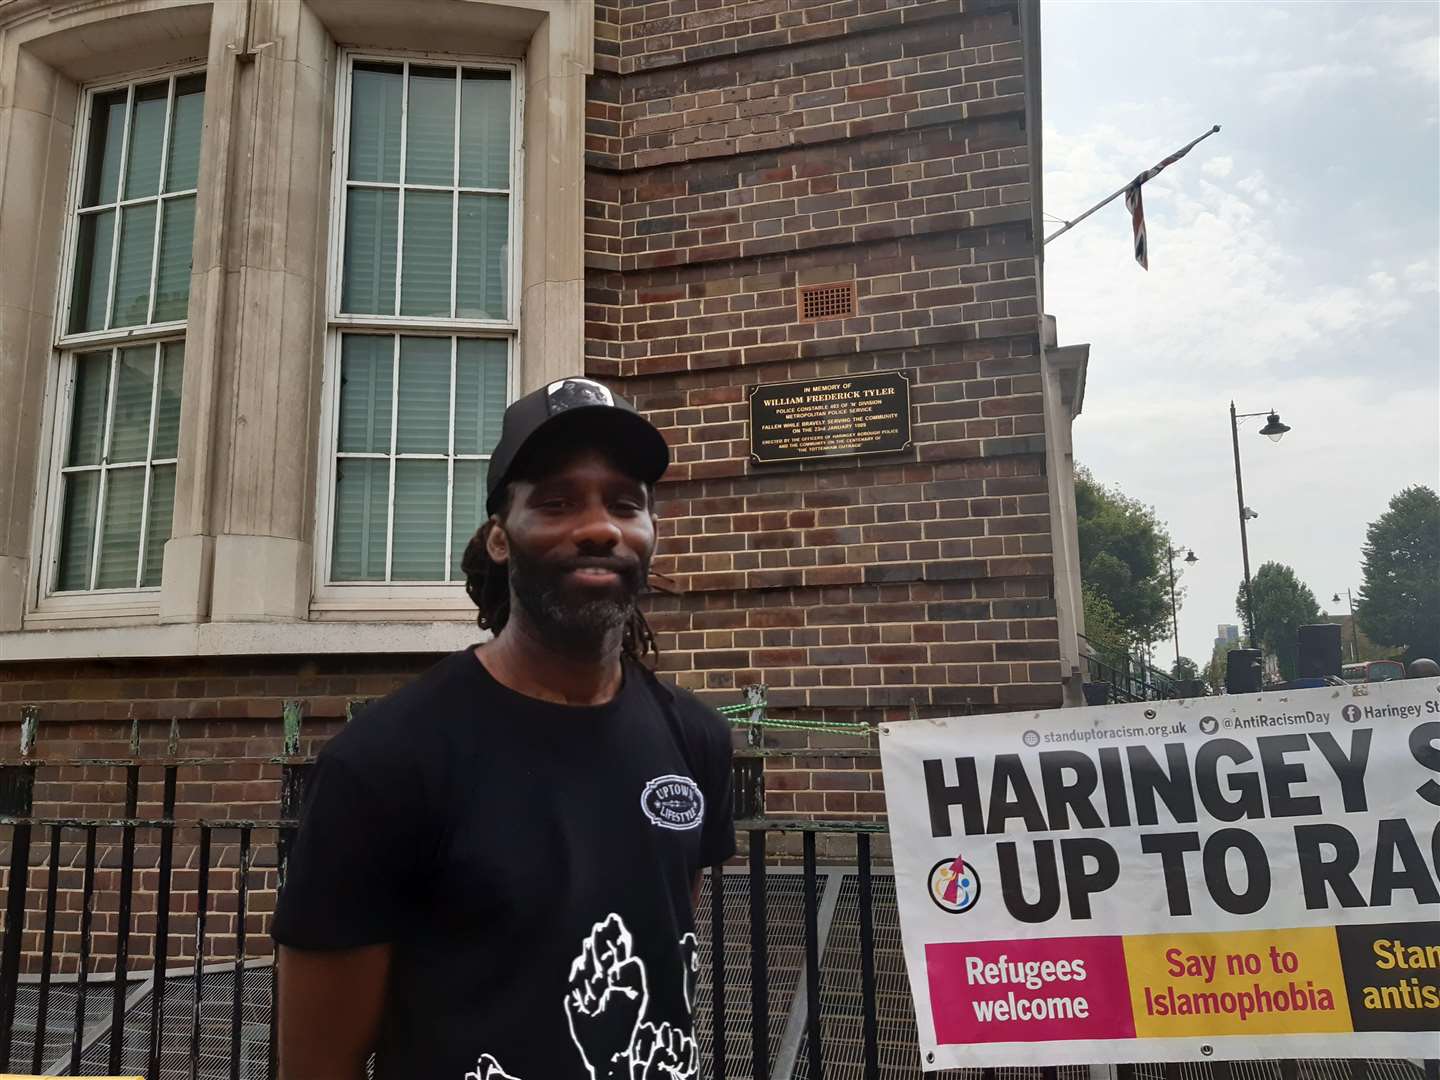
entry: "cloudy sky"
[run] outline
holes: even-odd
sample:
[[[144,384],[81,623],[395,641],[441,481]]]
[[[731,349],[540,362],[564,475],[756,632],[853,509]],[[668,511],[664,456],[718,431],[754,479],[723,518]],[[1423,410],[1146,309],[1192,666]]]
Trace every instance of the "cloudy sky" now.
[[[1364,529],[1407,484],[1440,485],[1440,318],[1437,312],[1437,253],[1440,243],[1440,6],[1433,3],[1107,2],[1048,0],[1043,5],[1044,210],[1069,220],[1217,122],[1223,129],[1144,187],[1150,262],[1148,274],[1132,260],[1128,215],[1119,199],[1046,248],[1046,310],[1057,317],[1060,342],[1092,344],[1084,410],[1075,427],[1076,457],[1102,480],[1153,506],[1179,544],[1193,548],[1200,561],[1185,573],[1180,649],[1204,665],[1219,623],[1237,623],[1233,600],[1242,576],[1228,408],[1232,396],[1241,413],[1275,408],[1293,429],[1277,446],[1257,434],[1264,418],[1241,423],[1240,439],[1246,502],[1261,515],[1249,528],[1252,573],[1268,559],[1290,564],[1330,612],[1333,593],[1358,586]],[[1167,642],[1155,655],[1169,665],[1174,653]]]

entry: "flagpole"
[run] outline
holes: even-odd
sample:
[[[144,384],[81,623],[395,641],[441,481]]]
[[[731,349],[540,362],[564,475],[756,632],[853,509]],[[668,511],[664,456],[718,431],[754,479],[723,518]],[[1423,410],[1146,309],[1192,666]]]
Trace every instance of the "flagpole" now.
[[[1042,246],[1052,241],[1071,229],[1115,199],[1124,194],[1135,181],[1132,180],[1110,195],[1096,204],[1072,221],[1067,222],[1063,227],[1044,240]],[[1181,157],[1200,142],[1221,130],[1220,125],[1216,124],[1212,128],[1171,155],[1171,159]]]

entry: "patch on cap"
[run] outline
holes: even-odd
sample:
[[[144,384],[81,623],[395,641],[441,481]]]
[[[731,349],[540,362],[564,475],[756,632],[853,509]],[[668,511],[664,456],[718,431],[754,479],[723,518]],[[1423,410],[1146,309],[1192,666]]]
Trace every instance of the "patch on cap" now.
[[[567,378],[549,384],[546,389],[548,413],[551,417],[574,408],[596,405],[614,406],[615,402],[610,390],[597,382],[581,378]]]

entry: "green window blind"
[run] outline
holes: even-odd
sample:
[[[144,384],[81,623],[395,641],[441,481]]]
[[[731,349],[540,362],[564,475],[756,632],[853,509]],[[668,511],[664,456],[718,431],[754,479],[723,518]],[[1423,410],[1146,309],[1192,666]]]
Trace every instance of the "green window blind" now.
[[[511,205],[514,149],[512,127],[513,81],[509,70],[362,61],[352,66],[340,299],[341,312],[356,315],[394,315],[426,319],[508,319],[510,307]]]
[[[482,521],[485,467],[498,438],[508,391],[509,344],[506,340],[411,334],[404,335],[344,333],[341,340],[330,580],[334,582],[447,582],[461,580],[459,565],[466,541]]]
[[[203,121],[204,74],[190,74],[93,94],[85,133],[67,332],[77,334],[184,320],[187,307],[194,231],[194,211]]]
[[[397,184],[400,174],[404,66],[397,64],[357,63],[354,67],[351,84],[349,148],[349,179]]]
[[[409,75],[406,152],[406,182],[412,184],[454,186],[454,155],[456,135],[457,77],[455,68],[433,68],[412,66]]]
[[[157,588],[161,582],[164,547],[172,532],[184,357],[184,340],[152,340],[137,346],[119,341],[135,328],[183,322],[188,310],[205,100],[205,73],[186,73],[91,93],[87,101],[88,115],[81,128],[79,177],[64,335],[90,335],[81,350],[65,355],[68,392],[59,422],[64,436],[51,535],[47,541],[51,591],[60,593]]]
[[[58,592],[159,587],[164,547],[172,528],[184,344],[178,340],[88,351],[74,356],[66,448],[61,471],[61,495],[53,588]]]

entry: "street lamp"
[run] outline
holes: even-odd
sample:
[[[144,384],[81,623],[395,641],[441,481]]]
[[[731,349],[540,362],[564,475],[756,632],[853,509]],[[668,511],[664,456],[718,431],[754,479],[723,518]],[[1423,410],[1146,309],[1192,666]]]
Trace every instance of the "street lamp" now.
[[[1272,411],[1268,415],[1266,424],[1259,433],[1269,438],[1274,442],[1278,443],[1283,436],[1291,429],[1281,422],[1278,414]]]
[[[1345,594],[1348,602],[1351,621],[1352,637],[1352,662],[1359,663],[1358,633],[1355,620],[1352,591],[1347,587]],[[1341,597],[1337,591],[1332,598],[1332,602],[1338,603]]]
[[[1177,669],[1180,659],[1180,649],[1178,641],[1178,615],[1176,599],[1176,582],[1173,562],[1177,549],[1167,546],[1167,557],[1169,569],[1170,593],[1172,612],[1172,628],[1174,636],[1175,655]],[[1199,561],[1193,550],[1188,550],[1184,562],[1191,565]]]
[[[1247,519],[1259,516],[1246,506],[1244,501],[1238,433],[1238,420],[1265,415],[1266,422],[1259,432],[1277,443],[1291,429],[1281,421],[1276,411],[1238,414],[1232,399],[1230,411],[1237,493],[1237,504],[1241,536],[1247,637],[1251,648],[1255,645],[1253,598],[1248,554]]]

